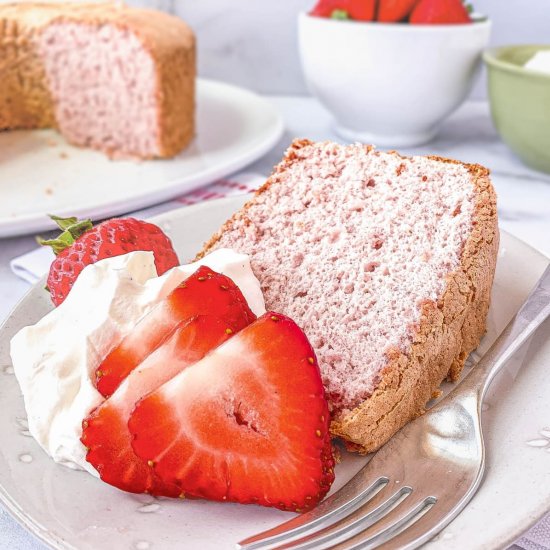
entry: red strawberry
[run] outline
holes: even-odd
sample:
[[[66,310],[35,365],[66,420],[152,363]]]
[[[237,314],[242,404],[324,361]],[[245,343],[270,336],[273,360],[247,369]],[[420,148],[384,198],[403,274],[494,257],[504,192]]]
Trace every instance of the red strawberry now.
[[[319,0],[310,13],[310,15],[321,17],[330,18],[335,10],[342,10],[342,5],[347,4],[347,0]]]
[[[312,348],[304,334],[293,321],[279,314],[267,313],[196,363],[138,402],[128,424],[133,437],[133,449],[165,483],[180,485],[182,493],[213,500],[252,503],[288,510],[299,511],[313,507],[327,493],[334,478],[332,453],[329,437],[329,414],[319,371]]]
[[[402,21],[409,16],[418,0],[379,0],[376,21],[389,23]]]
[[[182,323],[186,323],[197,315],[212,315],[222,318],[229,326],[235,326],[239,329],[254,320],[255,316],[249,308],[240,290],[229,277],[215,272],[206,266],[202,266],[188,278],[147,314],[125,338],[109,353],[96,370],[96,387],[103,396],[108,397],[113,394],[123,380]]]
[[[128,421],[136,403],[143,396],[156,389],[188,366],[200,360],[206,354],[249,323],[248,309],[243,306],[240,319],[230,324],[221,318],[212,316],[197,316],[186,324],[179,326],[171,336],[127,377],[114,394],[95,409],[83,423],[83,432],[81,440],[88,449],[87,461],[93,465],[99,473],[103,481],[129,492],[176,497],[182,492],[178,485],[171,483],[164,483],[146,463],[136,456],[131,446],[132,438],[128,429]]]
[[[37,239],[41,244],[51,246],[57,255],[50,268],[47,283],[53,303],[57,306],[64,301],[81,271],[88,265],[105,258],[122,255],[128,252],[140,250],[154,252],[156,269],[159,275],[180,263],[169,239],[160,228],[150,223],[130,218],[113,218],[93,227],[90,220],[79,221],[75,218],[62,218],[51,216],[63,231],[58,238],[49,240]]]
[[[309,14],[321,17],[344,19],[351,19],[361,21],[372,21],[374,18],[376,4],[376,0],[320,0]]]
[[[350,0],[348,3],[347,11],[351,19],[359,21],[373,21],[376,9],[376,0]]]
[[[471,19],[467,10],[461,0],[419,0],[412,13],[409,20],[411,24],[462,24],[471,23]]]

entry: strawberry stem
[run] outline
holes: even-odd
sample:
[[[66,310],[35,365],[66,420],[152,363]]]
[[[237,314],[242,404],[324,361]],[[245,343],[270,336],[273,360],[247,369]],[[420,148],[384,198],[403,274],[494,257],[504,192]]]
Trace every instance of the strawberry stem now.
[[[336,9],[334,10],[333,10],[330,16],[330,18],[340,20],[346,20],[351,19],[350,15],[349,15],[348,11],[341,9]]]
[[[91,220],[79,220],[75,217],[63,218],[54,215],[50,215],[50,217],[58,226],[62,231],[60,235],[53,239],[44,239],[38,236],[36,239],[39,244],[45,246],[51,246],[56,256],[65,249],[70,246],[81,236],[87,231],[93,227]]]

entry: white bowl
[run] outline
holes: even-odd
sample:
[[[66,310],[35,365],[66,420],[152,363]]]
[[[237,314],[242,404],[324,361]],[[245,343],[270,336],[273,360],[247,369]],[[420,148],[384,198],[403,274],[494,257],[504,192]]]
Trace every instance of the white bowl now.
[[[418,25],[371,23],[326,19],[302,13],[299,17],[299,39],[301,60],[306,81],[310,90],[335,117],[337,133],[348,140],[372,143],[384,146],[409,146],[427,142],[434,137],[441,122],[458,107],[468,94],[480,66],[481,54],[489,40],[491,24],[489,20],[459,25]]]

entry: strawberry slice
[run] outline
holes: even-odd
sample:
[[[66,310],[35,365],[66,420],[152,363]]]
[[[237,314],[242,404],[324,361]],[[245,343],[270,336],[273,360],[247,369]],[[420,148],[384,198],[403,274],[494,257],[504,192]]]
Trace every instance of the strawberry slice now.
[[[138,402],[127,424],[134,438],[132,444],[135,451],[165,483],[179,485],[182,493],[214,500],[274,506],[283,510],[301,511],[313,507],[327,493],[334,478],[332,451],[329,438],[329,414],[319,370],[314,353],[305,335],[292,320],[279,314],[267,313],[223,344]]]
[[[229,324],[222,318],[210,316],[200,316],[177,328],[169,338],[128,375],[112,396],[96,408],[83,423],[83,432],[81,440],[88,449],[87,459],[98,471],[102,480],[123,490],[135,493],[147,492],[154,495],[178,497],[182,491],[177,485],[163,482],[148,465],[135,455],[131,445],[132,438],[128,429],[128,420],[136,402],[143,396],[156,389],[188,366],[200,360],[207,353],[219,345],[249,323],[248,313],[243,306],[241,319],[236,323]]]
[[[105,397],[111,396],[124,379],[182,323],[186,323],[196,315],[207,314],[225,319],[229,325],[240,324],[244,309],[248,323],[254,320],[255,316],[249,308],[241,292],[230,278],[216,272],[205,266],[201,266],[197,271],[171,292],[169,296],[152,309],[121,342],[105,358],[96,371],[96,388]]]
[[[410,24],[462,24],[471,23],[472,21],[468,12],[461,0],[419,0],[412,13],[409,20]]]

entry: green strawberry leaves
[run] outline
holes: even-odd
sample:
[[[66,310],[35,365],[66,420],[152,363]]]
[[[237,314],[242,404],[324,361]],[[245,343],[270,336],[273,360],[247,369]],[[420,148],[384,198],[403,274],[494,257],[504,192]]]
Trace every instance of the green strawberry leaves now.
[[[351,19],[350,15],[349,15],[348,11],[341,9],[336,9],[334,10],[333,10],[330,17],[333,19],[340,20],[346,20]]]
[[[45,246],[50,246],[53,250],[55,255],[57,255],[70,246],[81,236],[87,231],[93,227],[91,220],[79,220],[75,217],[63,218],[54,215],[50,215],[50,217],[58,226],[63,232],[57,237],[53,239],[42,239],[41,237],[37,237],[38,244]]]

